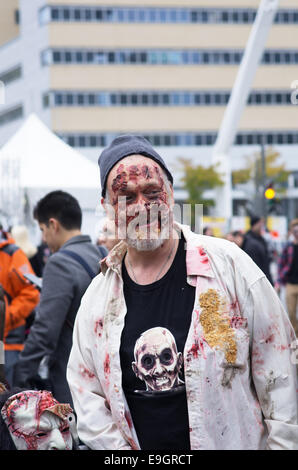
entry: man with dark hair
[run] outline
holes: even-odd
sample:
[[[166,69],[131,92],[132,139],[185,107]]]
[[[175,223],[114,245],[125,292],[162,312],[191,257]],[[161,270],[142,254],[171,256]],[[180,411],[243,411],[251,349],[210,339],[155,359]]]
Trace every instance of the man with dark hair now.
[[[189,228],[174,221],[173,179],[163,160],[146,139],[139,136],[118,136],[103,152],[99,160],[103,203],[111,217],[113,213],[120,241],[102,262],[102,272],[92,282],[84,296],[74,326],[73,345],[68,364],[67,375],[76,411],[79,437],[87,447],[96,450],[219,450],[298,449],[297,384],[296,367],[292,359],[291,343],[295,342],[294,331],[276,293],[262,272],[236,244],[218,238],[195,234]]]
[[[251,227],[249,231],[245,235],[243,243],[241,248],[250,256],[257,265],[264,273],[271,284],[273,285],[273,282],[270,270],[270,259],[268,247],[267,242],[262,235],[264,224],[264,219],[259,216],[255,215],[250,217],[250,223]]]
[[[74,321],[82,296],[91,280],[99,271],[100,256],[97,248],[91,241],[89,236],[81,234],[82,212],[77,200],[71,195],[62,191],[55,191],[48,194],[38,202],[34,212],[42,232],[43,240],[49,247],[52,253],[48,260],[44,269],[40,304],[37,310],[35,321],[31,329],[17,367],[15,377],[16,385],[30,387],[35,379],[41,362],[48,371],[48,380],[54,395],[59,401],[72,404],[71,397],[66,379],[66,367],[72,343],[72,333]]]

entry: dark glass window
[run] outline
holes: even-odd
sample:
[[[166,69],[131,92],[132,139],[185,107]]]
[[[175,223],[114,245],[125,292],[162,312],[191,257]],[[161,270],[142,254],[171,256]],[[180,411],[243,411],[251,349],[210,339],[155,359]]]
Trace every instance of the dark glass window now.
[[[87,98],[88,102],[88,105],[95,105],[96,101],[95,96],[93,93],[89,93],[91,94],[88,94]]]
[[[66,51],[68,52],[65,52],[65,62],[69,63],[70,62],[72,61],[72,57],[70,52]]]
[[[198,22],[198,12],[196,11],[192,11],[191,10],[190,15],[191,22]]]
[[[90,136],[90,147],[96,147],[97,145],[97,141],[96,136],[92,136],[94,135]]]
[[[63,19],[64,21],[68,21],[70,18],[70,10],[66,8],[64,9],[63,10]]]
[[[162,102],[164,105],[168,105],[170,101],[169,96],[169,94],[165,94],[167,93],[163,94],[162,95]]]
[[[94,61],[94,53],[92,52],[87,52],[86,56],[87,58],[87,62],[90,63]]]
[[[59,19],[59,9],[55,8],[52,8],[51,11],[51,19],[54,21]]]
[[[85,9],[85,17],[86,21],[90,21],[92,18],[92,13],[90,9]]]
[[[77,98],[79,106],[80,105],[84,105],[85,101],[84,99],[84,95],[82,94],[78,94]]]
[[[111,105],[117,105],[118,103],[118,98],[117,94],[113,93],[110,96],[111,101]]]
[[[79,138],[79,147],[85,147],[86,145],[86,136],[84,136],[80,135]]]
[[[77,51],[75,55],[76,59],[77,62],[80,63],[83,61],[83,57],[82,52],[78,51]]]
[[[61,62],[61,55],[60,51],[54,51],[53,54],[53,61],[54,63],[58,63]]]
[[[59,93],[56,93],[55,96],[55,105],[59,106],[62,105],[63,101],[63,95]]]
[[[73,94],[69,93],[67,94],[66,95],[66,101],[67,105],[73,105],[74,101],[74,97]]]
[[[96,9],[95,14],[96,20],[98,21],[102,21],[103,19],[103,13],[101,9]]]
[[[74,18],[76,21],[80,21],[81,19],[81,10],[79,9],[75,9],[74,12]]]
[[[68,145],[70,145],[72,147],[76,146],[75,145],[75,140],[73,136],[69,136],[67,139]]]

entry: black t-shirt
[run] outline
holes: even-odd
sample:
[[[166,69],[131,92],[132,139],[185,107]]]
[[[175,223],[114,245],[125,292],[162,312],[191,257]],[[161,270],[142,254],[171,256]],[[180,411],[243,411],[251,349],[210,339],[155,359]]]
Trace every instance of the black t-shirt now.
[[[186,259],[184,247],[185,239],[182,237],[174,260],[170,268],[163,278],[149,285],[138,285],[129,276],[125,267],[124,260],[122,265],[124,285],[124,292],[127,309],[124,328],[122,333],[120,353],[123,389],[128,403],[141,448],[145,450],[190,449],[187,404],[184,382],[183,359],[183,352],[190,325],[195,297],[195,288],[186,283]]]
[[[293,259],[290,270],[289,270],[287,278],[287,282],[291,284],[298,284],[298,245],[296,244],[294,244],[294,248]]]

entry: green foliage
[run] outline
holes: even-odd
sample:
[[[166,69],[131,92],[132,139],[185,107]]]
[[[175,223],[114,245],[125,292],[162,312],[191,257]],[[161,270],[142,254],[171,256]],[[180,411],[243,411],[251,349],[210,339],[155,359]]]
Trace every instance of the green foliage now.
[[[200,165],[193,165],[190,159],[180,158],[179,160],[182,165],[184,174],[181,180],[184,185],[184,189],[188,191],[189,196],[187,202],[193,205],[196,204],[204,204],[204,206],[214,206],[214,200],[210,199],[205,199],[203,196],[203,192],[210,189],[220,186],[224,184],[222,177],[218,170],[218,165],[211,165],[207,167]]]
[[[279,195],[285,192],[285,184],[287,180],[290,172],[285,169],[285,164],[278,162],[281,157],[279,153],[270,148],[267,148],[265,156],[266,181],[274,181],[274,188]],[[255,186],[258,187],[262,181],[262,160],[261,153],[255,153],[254,155],[246,158],[246,167],[232,172],[232,181],[233,185],[248,183],[251,179],[255,181]]]

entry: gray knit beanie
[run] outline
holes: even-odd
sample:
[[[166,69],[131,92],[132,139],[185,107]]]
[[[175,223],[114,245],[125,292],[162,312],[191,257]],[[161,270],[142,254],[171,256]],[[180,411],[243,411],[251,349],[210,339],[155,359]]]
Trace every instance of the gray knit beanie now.
[[[161,156],[154,150],[148,140],[141,136],[129,135],[123,135],[114,139],[108,147],[102,151],[98,161],[100,172],[102,192],[102,196],[105,197],[106,189],[106,185],[108,174],[118,161],[127,156],[136,154],[140,154],[150,158],[158,163],[165,171],[171,183],[173,184],[173,178]]]

